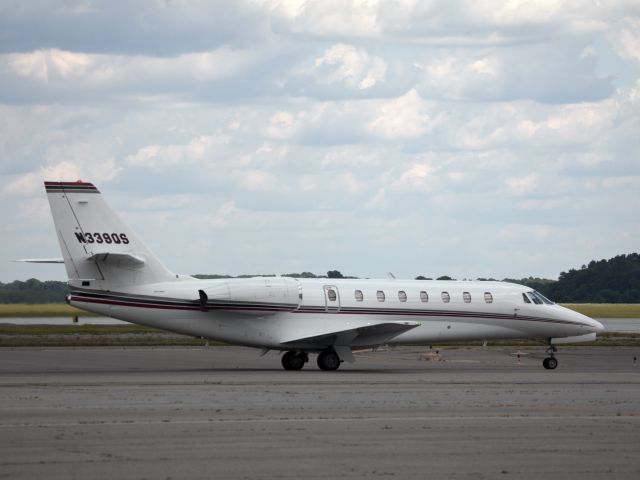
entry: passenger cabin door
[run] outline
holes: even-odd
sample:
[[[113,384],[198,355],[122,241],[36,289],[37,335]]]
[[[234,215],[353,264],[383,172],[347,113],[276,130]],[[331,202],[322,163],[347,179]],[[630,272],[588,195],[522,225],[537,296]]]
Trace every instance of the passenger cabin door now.
[[[330,285],[324,285],[325,311],[329,313],[337,313],[340,309],[340,297],[339,292],[336,286]]]

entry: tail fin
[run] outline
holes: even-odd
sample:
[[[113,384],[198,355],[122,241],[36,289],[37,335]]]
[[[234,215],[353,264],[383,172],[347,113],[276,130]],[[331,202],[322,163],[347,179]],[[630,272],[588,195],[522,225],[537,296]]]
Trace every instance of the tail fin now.
[[[106,290],[139,284],[154,283],[175,279],[175,275],[165,268],[104,200],[97,188],[92,183],[79,182],[45,182],[45,187],[49,201],[69,281],[72,286],[80,286]]]

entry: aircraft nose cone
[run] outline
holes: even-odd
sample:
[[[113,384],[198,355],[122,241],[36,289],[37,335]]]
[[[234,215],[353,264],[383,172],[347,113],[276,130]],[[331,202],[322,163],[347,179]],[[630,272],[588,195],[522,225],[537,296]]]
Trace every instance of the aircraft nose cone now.
[[[595,320],[591,319],[591,322],[593,326],[596,333],[601,333],[605,331],[606,330],[603,324]]]
[[[601,333],[605,331],[605,328],[603,324],[589,317],[583,315],[582,317],[581,315],[581,320],[585,326],[589,327],[590,330],[595,333]]]
[[[590,332],[597,333],[601,333],[606,330],[603,324],[585,315],[581,314],[577,312],[573,312],[574,321],[576,321],[584,327],[586,327]]]

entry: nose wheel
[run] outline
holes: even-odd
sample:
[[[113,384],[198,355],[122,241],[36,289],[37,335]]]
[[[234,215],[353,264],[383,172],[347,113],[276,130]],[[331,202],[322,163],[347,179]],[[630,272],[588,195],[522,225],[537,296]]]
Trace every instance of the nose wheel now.
[[[547,353],[549,356],[543,360],[543,365],[545,369],[552,370],[558,367],[558,362],[554,355],[557,350],[557,349],[554,345],[550,345],[548,349],[547,348]]]

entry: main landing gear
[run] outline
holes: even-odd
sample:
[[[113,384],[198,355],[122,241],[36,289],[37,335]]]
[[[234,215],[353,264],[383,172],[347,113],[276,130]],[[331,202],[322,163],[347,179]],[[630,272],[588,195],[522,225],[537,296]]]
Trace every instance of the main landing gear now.
[[[301,370],[308,361],[309,360],[307,352],[291,350],[283,354],[281,359],[282,365],[285,370]],[[334,350],[325,350],[318,355],[317,360],[318,367],[322,370],[327,371],[333,371],[337,370],[342,362],[337,354]]]
[[[332,350],[325,350],[318,355],[317,362],[318,366],[321,370],[328,371],[334,371],[338,369],[340,365],[341,361],[338,355]]]
[[[548,349],[547,348],[547,353],[549,356],[543,360],[543,365],[545,369],[553,370],[554,369],[558,366],[558,362],[554,355],[557,350],[557,349],[554,345],[550,345]]]
[[[281,357],[282,365],[285,370],[299,370],[303,368],[304,364],[308,362],[308,356],[306,352],[300,351],[288,351]]]

